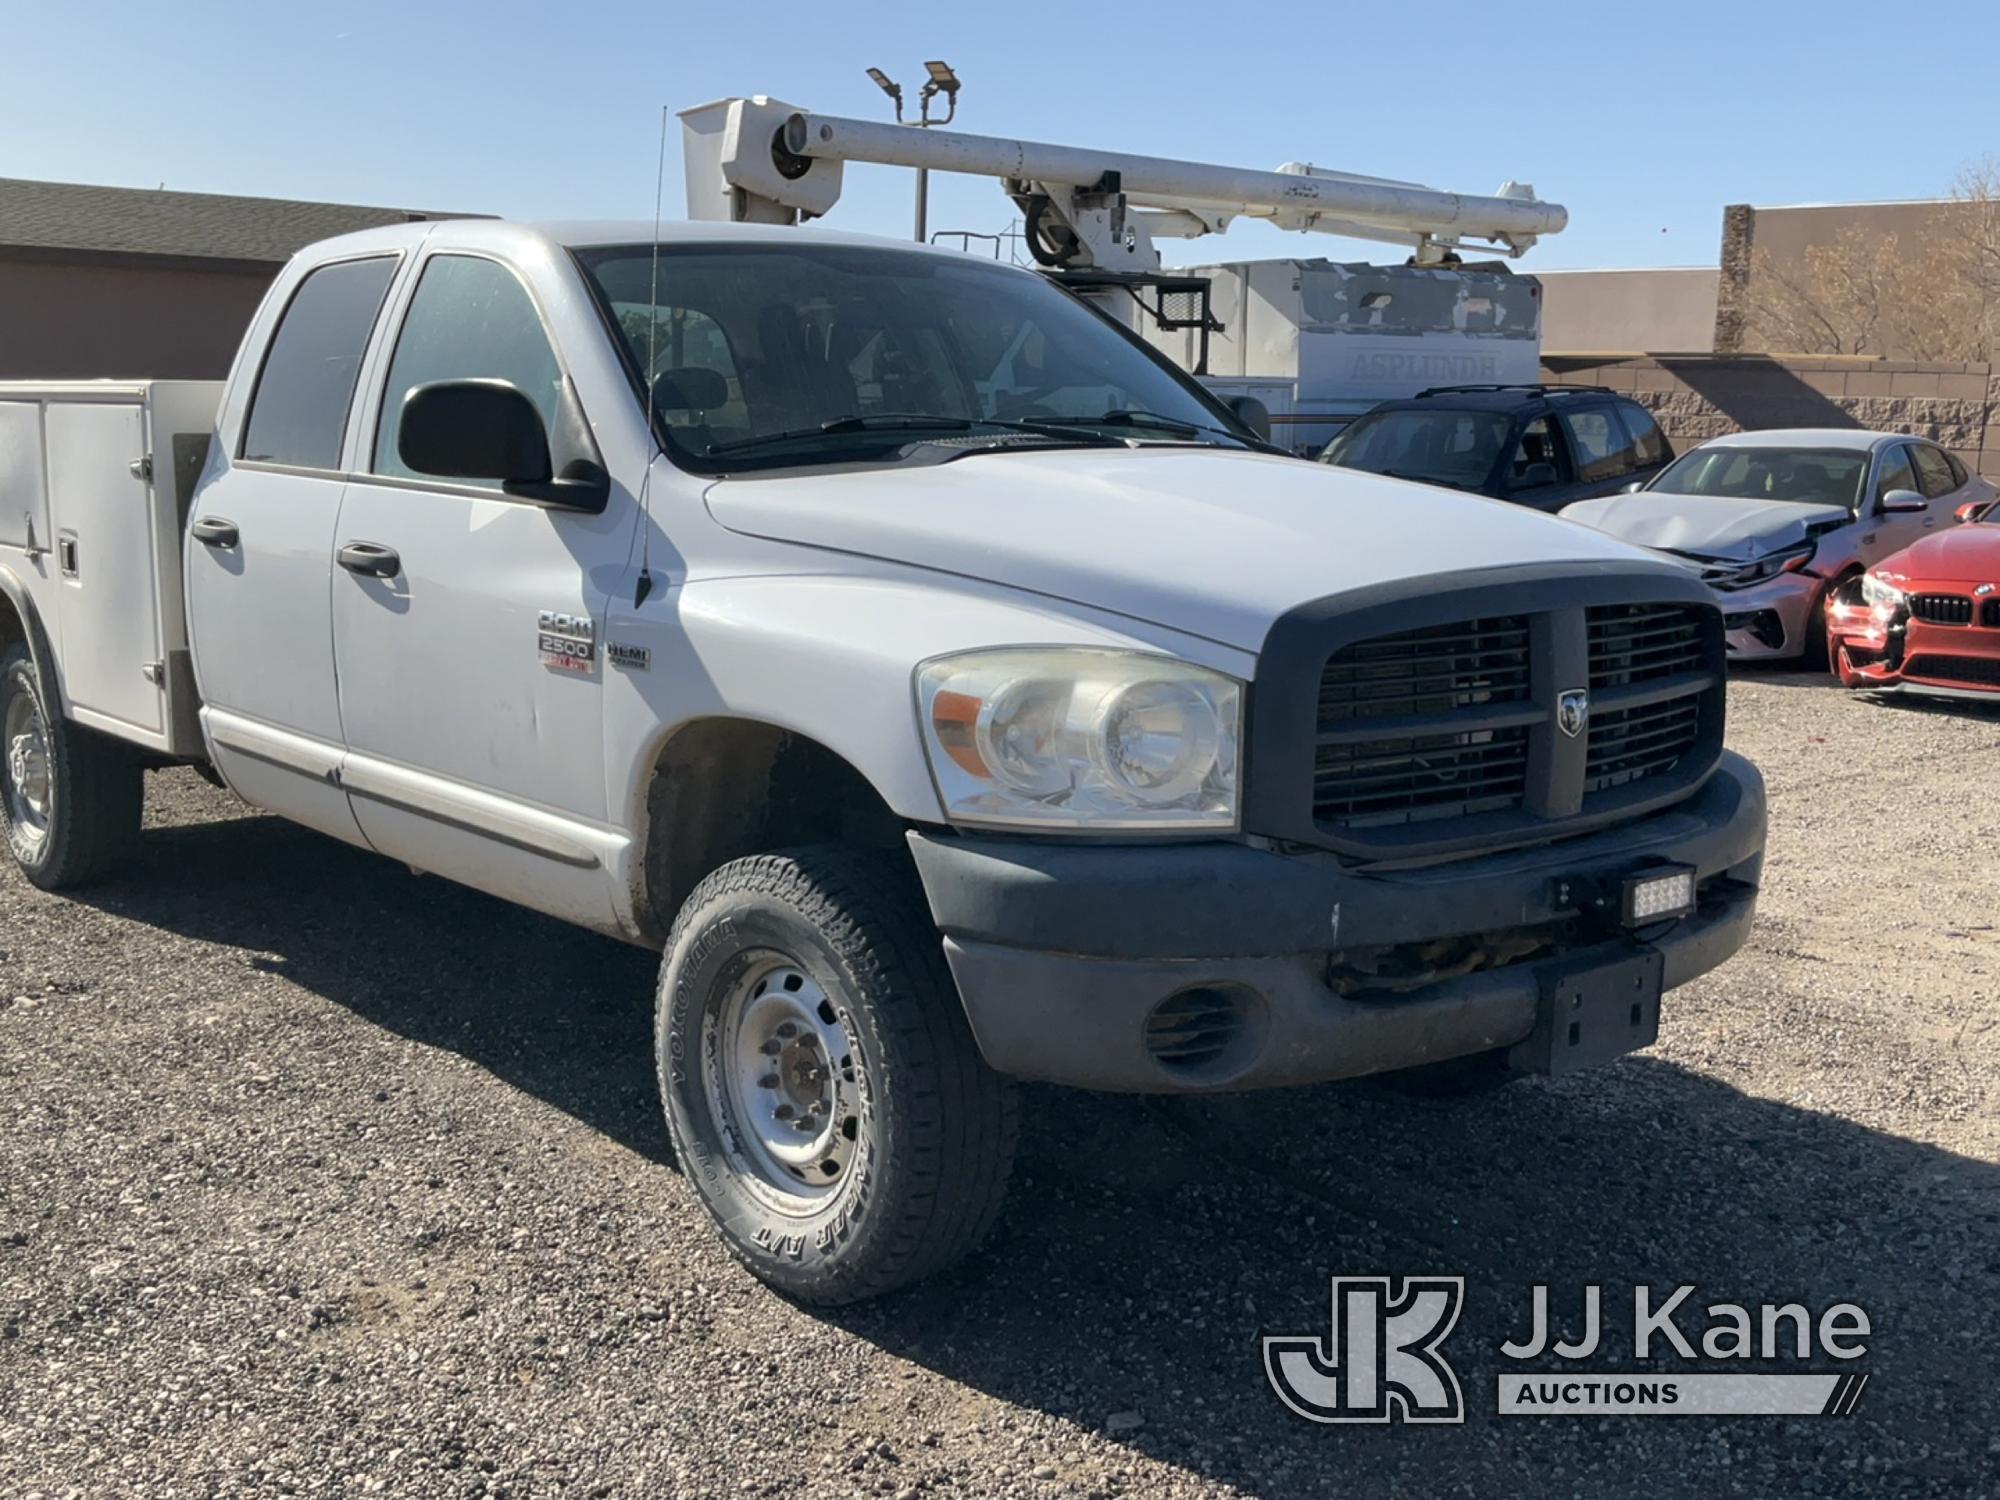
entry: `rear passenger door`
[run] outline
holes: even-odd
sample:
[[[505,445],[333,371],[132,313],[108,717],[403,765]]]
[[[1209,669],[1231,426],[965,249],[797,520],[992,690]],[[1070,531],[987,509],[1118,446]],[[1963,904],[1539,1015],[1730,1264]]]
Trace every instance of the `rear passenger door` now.
[[[246,351],[261,355],[261,366],[237,371],[220,416],[220,441],[193,501],[184,561],[191,650],[205,731],[217,766],[232,788],[253,804],[354,843],[362,840],[337,781],[343,738],[336,690],[329,595],[331,556],[341,499],[349,417],[363,355],[402,259],[393,251],[332,261],[281,278],[246,338]]]

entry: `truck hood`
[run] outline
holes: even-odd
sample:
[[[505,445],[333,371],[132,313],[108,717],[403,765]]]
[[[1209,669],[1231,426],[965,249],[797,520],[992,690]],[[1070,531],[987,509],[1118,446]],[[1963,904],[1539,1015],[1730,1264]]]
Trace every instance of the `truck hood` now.
[[[1645,555],[1593,531],[1507,503],[1299,460],[1247,452],[1165,447],[981,453],[936,465],[722,479],[708,489],[707,505],[718,523],[742,534],[881,558],[1004,585],[1146,621],[1255,653],[1276,617],[1308,600],[1391,581],[1445,572],[1532,563],[1632,561]]]
[[[1635,545],[1709,558],[1750,560],[1847,521],[1851,515],[1844,506],[1689,495],[1647,491],[1579,502],[1562,509],[1563,519],[1581,522]]]

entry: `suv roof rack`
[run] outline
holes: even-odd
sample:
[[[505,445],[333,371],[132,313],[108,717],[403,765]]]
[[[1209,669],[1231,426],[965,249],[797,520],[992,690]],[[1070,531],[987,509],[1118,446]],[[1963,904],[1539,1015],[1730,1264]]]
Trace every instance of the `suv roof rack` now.
[[[1516,382],[1497,382],[1448,385],[1427,388],[1418,392],[1416,399],[1440,395],[1518,390],[1541,393],[1590,392],[1616,395],[1621,393],[1600,385]]]

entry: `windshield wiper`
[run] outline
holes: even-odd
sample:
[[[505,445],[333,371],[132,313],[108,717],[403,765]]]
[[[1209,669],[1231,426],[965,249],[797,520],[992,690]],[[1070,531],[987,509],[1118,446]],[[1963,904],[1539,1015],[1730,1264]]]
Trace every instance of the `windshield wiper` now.
[[[1121,440],[1100,435],[1050,431],[1051,420],[1024,421],[979,417],[960,417],[921,413],[872,413],[841,416],[813,426],[777,431],[708,445],[704,453],[714,455],[832,435],[875,432],[970,432],[982,429],[1036,433],[1073,441],[1079,438],[1115,443]]]
[[[1057,416],[1034,419],[1037,425],[1069,427],[1086,426],[1114,426],[1141,427],[1188,437],[1204,432],[1212,433],[1240,441],[1238,435],[1220,427],[1192,422],[1139,409],[1121,408],[1107,411],[1097,416]]]

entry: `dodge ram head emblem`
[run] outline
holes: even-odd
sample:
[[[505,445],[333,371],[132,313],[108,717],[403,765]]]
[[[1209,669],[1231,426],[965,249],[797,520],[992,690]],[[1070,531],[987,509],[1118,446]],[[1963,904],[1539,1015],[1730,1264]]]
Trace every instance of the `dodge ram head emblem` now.
[[[1586,689],[1565,690],[1560,694],[1557,707],[1557,723],[1565,735],[1572,738],[1580,737],[1587,726],[1589,717],[1589,695]]]

